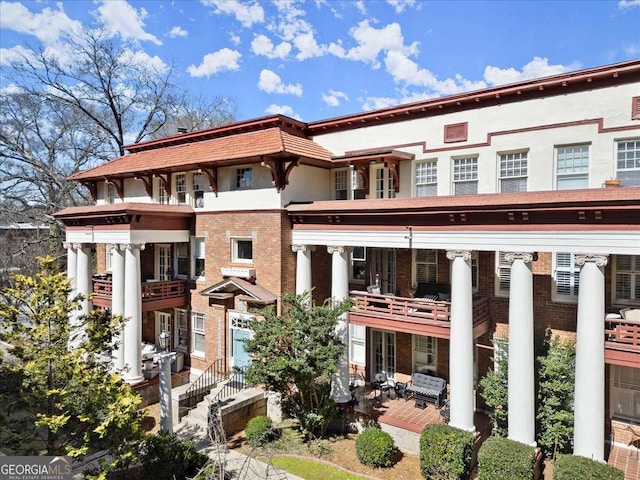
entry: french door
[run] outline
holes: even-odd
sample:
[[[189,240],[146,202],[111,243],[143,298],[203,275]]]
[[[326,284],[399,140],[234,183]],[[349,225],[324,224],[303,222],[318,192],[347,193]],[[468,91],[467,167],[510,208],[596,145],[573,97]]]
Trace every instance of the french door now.
[[[171,327],[171,314],[163,312],[155,311],[155,343],[157,343],[161,332],[163,331],[167,332],[170,336],[169,341],[170,341],[169,348],[170,352],[174,350],[174,344],[172,332]]]
[[[171,263],[171,251],[169,245],[155,244],[156,259],[155,278],[161,281],[167,281],[172,279],[171,270],[172,272]]]
[[[371,271],[372,276],[371,283],[379,282],[382,293],[387,293],[396,294],[396,249],[372,248]]]
[[[371,330],[371,370],[370,374],[372,379],[377,372],[385,372],[389,378],[394,378],[396,371],[396,345],[395,332],[379,330]]]

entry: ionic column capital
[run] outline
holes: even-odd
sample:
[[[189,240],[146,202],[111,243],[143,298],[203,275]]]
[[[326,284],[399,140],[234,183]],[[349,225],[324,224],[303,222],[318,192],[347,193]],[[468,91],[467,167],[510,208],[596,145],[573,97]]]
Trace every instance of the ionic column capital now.
[[[575,254],[575,262],[577,265],[582,266],[588,262],[593,262],[599,267],[603,267],[607,265],[608,261],[608,255],[596,254]]]
[[[341,255],[345,253],[350,253],[353,249],[352,247],[342,246],[327,246],[327,251],[330,255],[331,254],[337,253]]]
[[[145,244],[143,243],[141,244],[128,244],[122,245],[119,247],[123,250],[128,250],[130,251],[139,250],[141,251],[145,249]]]
[[[83,246],[83,244],[74,242],[63,242],[63,247],[67,249],[72,249],[76,250],[82,248]]]
[[[471,251],[465,250],[448,250],[446,254],[446,255],[449,260],[453,260],[458,257],[462,257],[463,261],[467,261],[471,259]]]
[[[299,251],[304,253],[307,252],[314,252],[316,248],[315,246],[311,245],[304,245],[294,244],[290,247],[292,247],[292,251],[296,253]]]
[[[516,260],[522,260],[525,264],[533,261],[534,257],[534,253],[528,252],[506,252],[504,255],[507,262],[511,264]]]

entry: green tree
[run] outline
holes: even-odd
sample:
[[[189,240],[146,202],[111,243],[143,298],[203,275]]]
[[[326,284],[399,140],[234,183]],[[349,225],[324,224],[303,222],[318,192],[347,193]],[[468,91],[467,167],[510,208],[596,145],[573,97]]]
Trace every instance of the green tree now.
[[[492,410],[491,416],[493,421],[493,434],[502,437],[506,437],[508,432],[508,340],[503,338],[495,338],[492,342],[494,346],[494,355],[493,359],[495,368],[484,376],[480,381],[481,390],[481,395],[485,402]]]
[[[32,454],[82,456],[98,451],[106,451],[110,460],[101,467],[103,471],[118,468],[134,460],[139,442],[144,434],[141,429],[143,413],[139,411],[140,397],[115,374],[110,371],[110,363],[103,362],[101,354],[110,355],[113,345],[112,332],[122,323],[104,311],[95,310],[82,319],[82,339],[77,349],[68,349],[70,337],[79,332],[70,330],[69,313],[77,311],[81,296],[69,299],[70,287],[65,275],[57,270],[53,258],[41,259],[41,271],[32,277],[16,275],[12,286],[2,290],[3,301],[0,305],[0,338],[11,346],[2,353],[0,364],[0,401],[3,405],[0,416],[0,442],[5,452],[14,455],[28,455]]]
[[[346,346],[336,331],[339,316],[349,310],[352,304],[350,298],[333,306],[328,300],[321,306],[309,304],[310,293],[300,295],[286,294],[282,296],[282,315],[277,315],[272,307],[261,311],[262,318],[251,325],[255,335],[246,344],[247,350],[253,358],[246,377],[250,383],[262,385],[267,389],[280,393],[283,413],[299,420],[303,434],[309,439],[324,433],[337,414],[337,407],[330,395],[331,377],[337,370],[339,359],[344,354]]]
[[[538,436],[538,443],[548,456],[555,458],[556,453],[570,453],[573,435],[574,415],[575,341],[562,341],[557,335],[552,338],[548,335],[544,342],[548,352],[544,355],[537,358],[540,365],[539,374],[539,389],[538,396],[539,404],[537,418],[540,423],[540,432]]]

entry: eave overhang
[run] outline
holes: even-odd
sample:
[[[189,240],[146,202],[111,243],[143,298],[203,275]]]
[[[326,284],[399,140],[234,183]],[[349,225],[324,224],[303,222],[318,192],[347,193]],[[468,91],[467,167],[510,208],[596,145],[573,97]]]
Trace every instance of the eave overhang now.
[[[566,228],[587,228],[591,226],[640,230],[640,187],[562,191],[530,192],[506,194],[481,194],[477,195],[338,201],[326,201],[288,205],[287,210],[295,228],[377,228],[381,229],[398,228],[507,228],[511,227],[520,229],[559,226]]]
[[[136,203],[118,203],[120,204],[99,205],[79,207],[69,207],[54,214],[55,218],[69,227],[123,226],[130,229],[167,230],[189,230],[191,222],[195,214],[191,207],[183,205],[167,205]]]

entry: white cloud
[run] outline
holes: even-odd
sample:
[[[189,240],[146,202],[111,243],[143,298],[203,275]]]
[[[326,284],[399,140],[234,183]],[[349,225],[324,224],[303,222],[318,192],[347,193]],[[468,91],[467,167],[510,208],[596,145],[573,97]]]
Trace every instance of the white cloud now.
[[[0,88],[0,95],[9,95],[22,93],[24,90],[23,88],[16,85],[12,83],[6,86]]]
[[[214,7],[214,13],[221,14],[233,15],[244,27],[249,28],[255,23],[264,23],[264,9],[256,2],[243,4],[235,0],[201,0],[204,5]]]
[[[625,9],[629,8],[638,7],[640,6],[640,0],[620,0],[617,6],[621,9]]]
[[[324,55],[325,49],[316,42],[313,32],[309,32],[298,35],[294,40],[294,44],[299,51],[300,52],[296,55],[296,59],[303,60]]]
[[[204,56],[202,61],[199,66],[192,65],[187,68],[187,71],[191,76],[196,77],[209,76],[225,70],[237,71],[240,68],[238,62],[241,56],[240,52],[226,48],[224,48],[216,52],[210,53]]]
[[[434,94],[447,95],[478,89],[486,87],[486,83],[482,81],[475,82],[465,79],[461,76],[457,75],[452,79],[439,80],[432,72],[427,69],[419,68],[419,65],[401,52],[392,51],[387,53],[385,61],[386,70],[391,74],[394,82],[398,83],[402,83],[408,86],[416,86],[425,87]]]
[[[322,98],[325,103],[329,106],[334,107],[341,105],[341,100],[348,101],[348,96],[344,92],[340,91],[332,90],[327,93],[322,93]]]
[[[69,33],[75,31],[79,31],[82,27],[80,22],[70,19],[64,11],[61,3],[57,4],[58,10],[53,10],[47,7],[42,10],[41,13],[33,13],[21,3],[2,1],[0,4],[0,29],[6,29],[35,36],[44,43],[51,43],[56,41],[62,33]]]
[[[640,55],[640,41],[639,43],[631,44],[627,45],[624,49],[625,54],[630,58],[634,58]]]
[[[263,69],[260,73],[258,84],[257,84],[260,90],[268,93],[291,94],[292,95],[301,96],[303,92],[301,84],[284,84],[279,76],[271,70]]]
[[[488,84],[495,85],[500,85],[553,75],[559,74],[578,69],[580,65],[576,63],[567,66],[563,65],[550,65],[547,58],[534,57],[534,59],[523,67],[521,71],[517,70],[512,67],[504,69],[492,66],[486,66],[484,73],[484,78]]]
[[[303,9],[297,8],[296,1],[286,0],[273,0],[278,10],[278,19],[276,23],[269,26],[270,30],[278,33],[284,41],[291,43],[295,46],[298,51],[295,58],[301,61],[310,58],[324,56],[326,48],[316,42],[313,26],[309,22],[304,19],[306,13]]]
[[[385,108],[399,104],[400,102],[399,98],[385,97],[368,97],[361,101],[361,108],[365,111],[376,110]]]
[[[287,42],[282,42],[276,47],[269,38],[261,34],[254,38],[251,44],[251,51],[257,55],[265,56],[268,58],[278,58],[283,59],[287,57],[293,47]]]
[[[170,38],[182,37],[186,37],[188,36],[188,32],[181,27],[179,26],[174,26],[169,33]]]
[[[365,3],[364,0],[357,0],[355,3],[356,8],[361,14],[365,15],[366,13]]]
[[[241,44],[241,38],[237,35],[233,33],[230,33],[229,36],[232,43],[237,46]]]
[[[279,114],[288,116],[297,120],[301,120],[299,115],[295,113],[291,107],[287,105],[281,105],[271,104],[265,109],[265,113],[273,115]]]
[[[157,45],[162,45],[162,42],[154,35],[144,30],[144,19],[148,16],[147,11],[143,8],[137,10],[124,0],[103,0],[102,5],[97,10],[99,21],[104,24],[107,29],[114,34],[118,34],[124,38],[129,38],[144,41],[150,41]]]
[[[151,56],[145,52],[140,50],[133,51],[129,50],[125,52],[126,54],[126,63],[133,65],[138,65],[148,69],[153,72],[162,73],[166,73],[169,67],[159,56]]]
[[[417,1],[413,0],[387,0],[387,3],[393,7],[394,7],[396,13],[402,13],[406,7],[413,7]]]
[[[0,48],[0,65],[8,66],[9,65],[22,62],[25,58],[28,59],[33,59],[33,52],[29,49],[26,48],[21,45],[17,45],[10,48]]]
[[[379,68],[380,64],[378,60],[378,55],[382,52],[386,52],[395,51],[404,53],[406,55],[412,55],[418,53],[418,45],[416,41],[410,45],[404,45],[404,39],[402,34],[400,25],[396,22],[379,29],[370,26],[368,20],[363,20],[358,26],[351,29],[350,34],[358,44],[357,46],[349,49],[346,53],[345,57],[352,60],[368,63],[372,63],[374,68]]]

